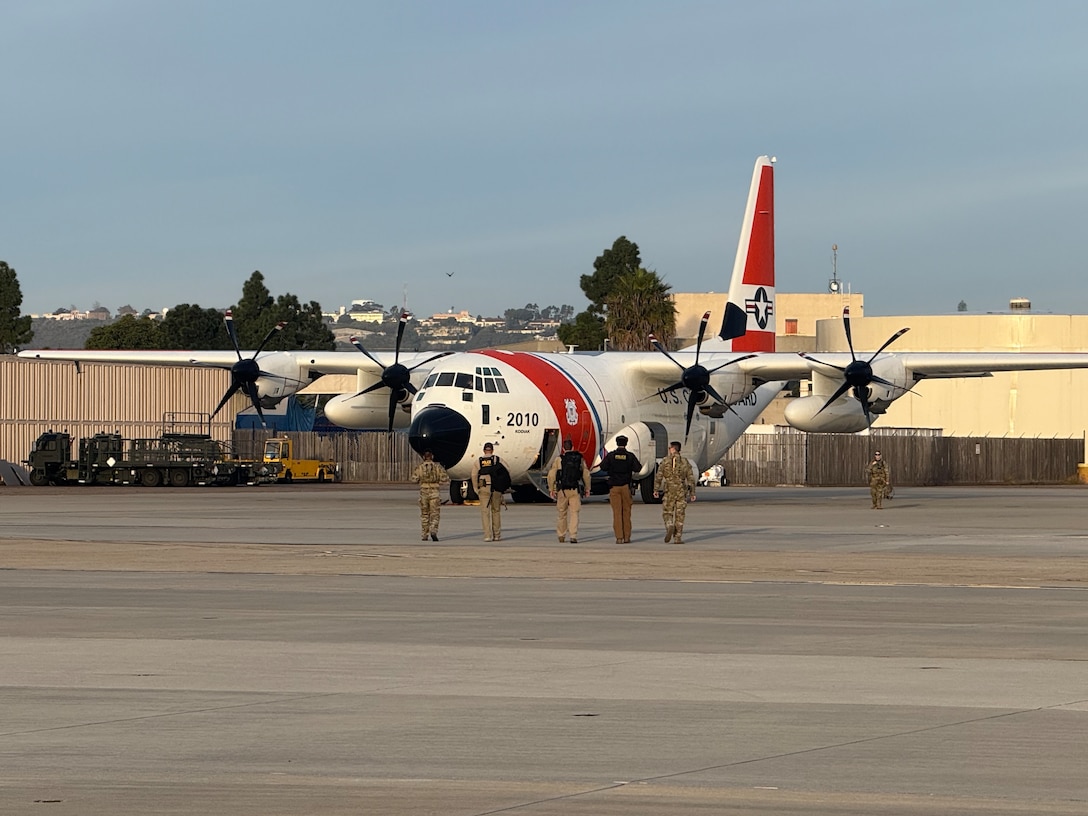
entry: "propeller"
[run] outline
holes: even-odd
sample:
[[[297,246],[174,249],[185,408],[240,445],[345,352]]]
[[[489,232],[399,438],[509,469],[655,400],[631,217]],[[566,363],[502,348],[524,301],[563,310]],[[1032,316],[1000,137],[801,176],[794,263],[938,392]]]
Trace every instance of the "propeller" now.
[[[211,415],[212,419],[236,392],[240,391],[250,399],[261,421],[263,427],[267,427],[260,402],[256,381],[261,377],[274,377],[279,376],[262,370],[256,359],[272,337],[286,326],[286,322],[279,322],[272,328],[250,358],[243,358],[241,352],[234,324],[231,310],[227,309],[223,319],[228,333],[239,360],[229,367],[231,374],[231,383],[215,410]],[[229,368],[226,366],[214,366],[221,368]]]
[[[681,377],[679,381],[655,392],[654,396],[659,396],[683,388],[689,389],[687,404],[685,432],[685,442],[688,435],[696,405],[702,400],[704,395],[709,395],[735,414],[736,413],[711,385],[710,380],[712,374],[725,367],[755,356],[754,354],[744,355],[710,369],[700,364],[699,359],[702,344],[710,315],[708,310],[701,319],[696,346],[695,363],[687,368],[674,358],[669,353],[653,334],[649,334],[649,341],[654,348],[663,354],[681,369]]]
[[[853,389],[853,395],[862,405],[867,425],[871,425],[869,393],[868,386],[874,382],[904,391],[909,390],[874,374],[871,364],[880,353],[910,329],[904,328],[895,333],[875,352],[866,360],[859,359],[854,352],[848,306],[843,309],[843,325],[852,361],[845,367],[823,362],[806,353],[800,355],[814,362],[843,372],[844,381],[816,414],[820,413],[850,389]]]
[[[434,360],[453,353],[449,351],[441,352],[417,363],[410,368],[399,363],[399,355],[403,336],[407,323],[411,316],[409,312],[402,310],[396,339],[394,361],[392,365],[387,366],[365,349],[358,337],[351,337],[350,342],[365,356],[382,369],[380,381],[357,393],[355,398],[383,387],[390,388],[388,419],[389,423],[388,430],[392,432],[396,408],[405,393],[413,395],[419,390],[411,383],[410,377],[413,370]]]

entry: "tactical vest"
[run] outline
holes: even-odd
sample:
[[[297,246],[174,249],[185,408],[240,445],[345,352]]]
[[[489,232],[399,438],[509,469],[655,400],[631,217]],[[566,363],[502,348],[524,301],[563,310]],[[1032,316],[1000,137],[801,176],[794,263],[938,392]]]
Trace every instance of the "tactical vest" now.
[[[578,489],[582,481],[584,459],[578,451],[566,451],[562,455],[558,481],[560,489]]]
[[[491,455],[479,458],[479,465],[478,478],[487,477],[489,482],[498,461],[498,456]]]
[[[631,454],[625,451],[616,450],[610,454],[608,472],[609,473],[608,482],[610,486],[619,486],[631,484],[633,473],[633,458]]]

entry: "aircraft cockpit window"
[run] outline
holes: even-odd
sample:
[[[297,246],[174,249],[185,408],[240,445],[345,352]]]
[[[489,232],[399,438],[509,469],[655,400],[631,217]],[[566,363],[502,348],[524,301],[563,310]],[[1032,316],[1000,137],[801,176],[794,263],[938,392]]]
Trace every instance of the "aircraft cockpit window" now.
[[[436,373],[429,375],[424,383],[423,388],[428,388],[434,385],[437,380],[439,375]]]
[[[465,389],[473,389],[473,377],[471,374],[463,373],[457,373],[454,386]]]
[[[492,367],[476,367],[475,386],[475,390],[488,393],[509,393],[509,390],[505,382],[499,369]]]
[[[437,384],[439,386],[452,386],[454,383],[455,376],[454,372],[443,372],[438,375]]]

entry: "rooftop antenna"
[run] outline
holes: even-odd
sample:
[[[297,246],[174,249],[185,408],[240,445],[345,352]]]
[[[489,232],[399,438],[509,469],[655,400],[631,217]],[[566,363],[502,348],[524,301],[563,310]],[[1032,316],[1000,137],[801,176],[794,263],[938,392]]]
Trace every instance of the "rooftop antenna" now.
[[[828,283],[828,291],[832,294],[839,294],[841,290],[841,284],[837,276],[837,244],[832,244],[832,261],[833,269],[832,276]]]

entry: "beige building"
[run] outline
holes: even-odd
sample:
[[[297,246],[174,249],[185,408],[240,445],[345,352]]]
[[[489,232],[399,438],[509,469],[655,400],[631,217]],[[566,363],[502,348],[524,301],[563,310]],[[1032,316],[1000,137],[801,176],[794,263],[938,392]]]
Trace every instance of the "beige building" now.
[[[883,426],[938,428],[946,435],[975,436],[1083,437],[1088,426],[1088,370],[998,372],[989,377],[923,380],[912,392],[896,400],[879,424]],[[1084,352],[1088,334],[1088,316],[1026,313],[877,317],[850,320],[855,351],[878,349],[892,334],[904,327],[911,329],[891,345],[888,351]],[[818,322],[816,343],[817,351],[848,351],[841,319],[831,319]]]
[[[1083,352],[1088,341],[1088,315],[1039,314],[1023,309],[997,314],[960,313],[934,316],[865,317],[863,294],[794,294],[776,293],[776,348],[780,351],[848,351],[841,317],[843,308],[849,305],[855,350],[872,352],[900,328],[911,329],[891,346],[888,351]],[[1088,414],[1081,406],[1088,404],[1088,370],[1004,372],[985,377],[922,381],[911,393],[895,401],[885,416],[878,420],[878,427],[909,427],[938,429],[947,436],[989,436],[1083,437],[1088,426]],[[694,342],[703,312],[712,309],[708,334],[718,331],[727,295],[712,293],[683,293],[675,295],[679,344]],[[790,396],[785,395],[764,411],[759,424],[783,425],[782,410]],[[801,383],[807,394],[808,381]]]

